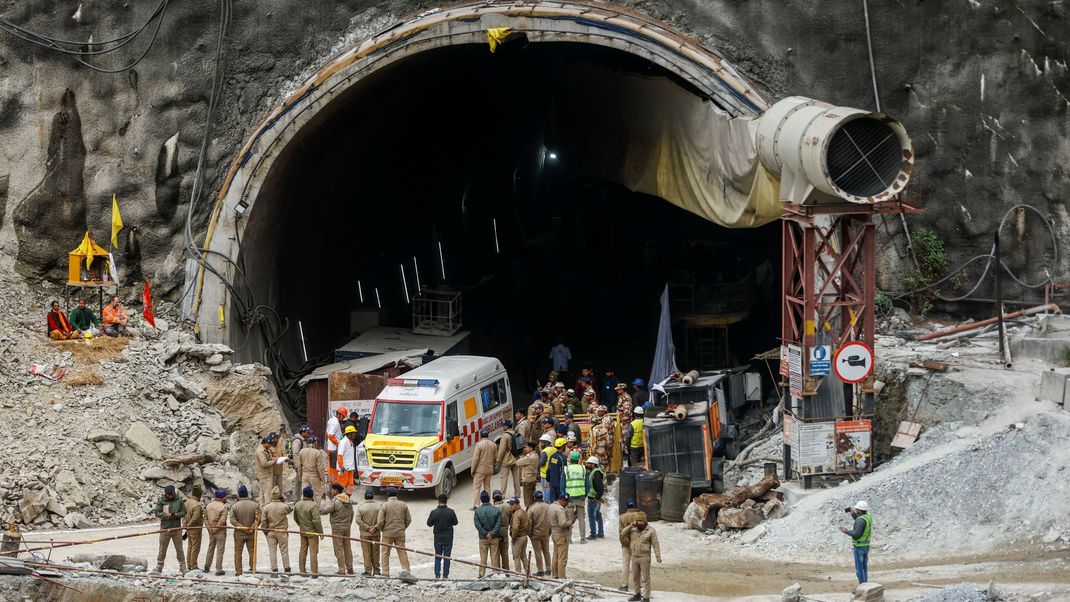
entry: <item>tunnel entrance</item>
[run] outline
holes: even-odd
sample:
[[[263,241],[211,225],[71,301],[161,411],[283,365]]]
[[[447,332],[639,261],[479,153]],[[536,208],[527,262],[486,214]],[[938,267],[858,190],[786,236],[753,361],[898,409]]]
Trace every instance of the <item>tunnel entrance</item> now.
[[[315,115],[279,156],[259,192],[241,240],[239,260],[255,298],[265,300],[264,320],[289,320],[289,328],[274,342],[237,332],[231,336],[247,359],[270,362],[279,353],[289,367],[303,365],[305,358],[327,357],[354,336],[350,314],[363,308],[381,306],[382,325],[411,326],[410,300],[419,285],[451,288],[462,292],[464,329],[471,331],[470,352],[501,357],[519,386],[530,387],[549,370],[548,349],[561,340],[571,347],[577,369],[587,361],[597,370],[613,368],[626,377],[648,376],[656,336],[660,292],[670,282],[674,316],[717,314],[720,322],[674,323],[680,368],[739,366],[774,345],[779,330],[776,259],[781,251],[777,224],[751,229],[724,228],[655,197],[633,192],[590,171],[599,156],[615,154],[617,115],[606,97],[607,83],[664,79],[698,94],[687,82],[651,62],[615,49],[576,43],[528,44],[521,40],[489,53],[485,45],[459,45],[423,52],[371,74]],[[664,111],[656,99],[617,99],[634,111]]]

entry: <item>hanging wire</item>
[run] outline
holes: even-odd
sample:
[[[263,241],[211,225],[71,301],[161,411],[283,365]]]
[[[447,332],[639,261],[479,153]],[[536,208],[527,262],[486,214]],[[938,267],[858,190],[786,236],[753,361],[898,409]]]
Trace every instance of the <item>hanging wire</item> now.
[[[145,58],[157,39],[170,0],[161,0],[160,4],[139,27],[128,33],[113,39],[100,42],[65,40],[30,30],[0,16],[0,29],[29,43],[69,56],[82,65],[96,72],[110,74],[121,73],[129,70],[137,65]],[[145,48],[131,63],[119,68],[109,68],[99,67],[86,61],[82,57],[106,55],[123,48],[134,41],[155,19],[156,23],[151,38]],[[81,50],[82,47],[98,47],[103,47],[95,50]]]
[[[984,283],[996,260],[994,242],[988,253],[972,257],[957,268],[938,280],[926,286],[909,291],[901,292],[884,292],[887,296],[893,299],[899,299],[926,291],[932,291],[935,297],[946,302],[960,301],[973,295]],[[1018,204],[1010,208],[1003,216],[998,225],[997,233],[1001,233],[1012,213],[1020,209],[1032,211],[1042,219],[1047,229],[1051,240],[1052,250],[1052,258],[1050,266],[1044,269],[1045,277],[1037,283],[1028,283],[1019,278],[1001,258],[998,266],[1014,281],[1024,288],[1033,289],[1041,288],[1052,282],[1052,274],[1058,265],[1059,253],[1057,236],[1054,228],[1042,212],[1030,205]],[[948,296],[935,291],[936,287],[951,280],[958,274],[968,267],[981,260],[986,262],[979,278],[966,293],[956,296]]]

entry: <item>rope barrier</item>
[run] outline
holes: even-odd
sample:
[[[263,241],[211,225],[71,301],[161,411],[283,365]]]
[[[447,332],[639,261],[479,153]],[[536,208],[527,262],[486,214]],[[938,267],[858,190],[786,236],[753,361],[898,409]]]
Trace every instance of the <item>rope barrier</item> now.
[[[294,534],[301,536],[339,539],[356,542],[366,542],[424,556],[428,556],[508,575],[519,579],[532,580],[560,586],[568,584],[573,587],[606,593],[619,593],[619,590],[601,585],[579,583],[566,579],[542,577],[532,577],[524,573],[455,557],[442,555],[433,552],[384,543],[378,540],[359,537],[336,535],[332,533],[322,533],[262,527],[258,527],[254,530],[267,534],[268,532]],[[27,548],[22,552],[50,551],[61,548],[93,544],[165,533],[186,531],[187,527],[175,527],[93,539],[76,542],[67,542],[33,548]],[[226,525],[217,528],[228,530],[249,532],[250,527],[238,527]],[[357,575],[332,575],[330,576],[357,577]],[[222,583],[222,581],[204,580],[209,583]],[[249,572],[265,574],[254,569]],[[205,525],[200,527],[190,527],[194,529],[209,527]],[[119,574],[113,571],[105,571],[109,574]],[[130,575],[145,576],[138,573],[131,573]],[[65,565],[56,565],[61,568]]]
[[[34,561],[23,561],[26,566],[63,571],[81,572],[114,576],[129,577],[141,579],[152,579],[172,581],[182,581],[220,585],[235,585],[248,587],[252,585],[256,587],[264,586],[295,590],[307,590],[308,588],[296,585],[266,582],[256,585],[239,581],[205,579],[172,575],[154,575],[150,573],[137,573],[100,569],[93,569],[60,564],[46,563]]]

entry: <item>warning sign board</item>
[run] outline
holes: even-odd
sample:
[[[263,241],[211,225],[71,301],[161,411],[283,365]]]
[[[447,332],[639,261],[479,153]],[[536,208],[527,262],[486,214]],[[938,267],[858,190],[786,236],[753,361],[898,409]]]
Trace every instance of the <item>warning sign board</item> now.
[[[837,421],[835,425],[836,447],[836,471],[841,473],[848,472],[866,472],[872,469],[872,447],[871,440],[872,424],[870,420],[854,420],[852,421]]]
[[[804,423],[795,420],[791,426],[791,456],[793,468],[797,473],[806,475],[827,474],[833,473],[835,469],[836,454],[835,439],[835,422],[827,422]]]
[[[789,388],[791,396],[801,397],[803,388],[802,367],[802,351],[801,347],[794,345],[788,345]]]
[[[779,372],[782,376],[787,377],[789,376],[788,358],[788,345],[780,345]]]
[[[845,345],[838,350],[833,361],[833,369],[838,377],[845,383],[857,383],[866,379],[873,371],[874,354],[870,347],[861,341],[854,341]]]
[[[831,350],[830,346],[814,346],[810,348],[809,367],[809,374],[812,376],[822,376],[831,374]]]

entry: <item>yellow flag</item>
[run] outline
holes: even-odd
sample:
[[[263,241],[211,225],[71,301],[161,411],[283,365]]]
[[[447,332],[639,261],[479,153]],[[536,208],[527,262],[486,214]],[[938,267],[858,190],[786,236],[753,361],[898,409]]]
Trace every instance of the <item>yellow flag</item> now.
[[[497,28],[491,28],[487,29],[487,35],[491,54],[496,51],[497,47],[504,43],[506,39],[512,31],[510,27],[501,27]]]
[[[218,307],[218,316],[220,327],[225,326],[225,319],[224,308],[221,303]]]
[[[123,224],[119,210],[116,195],[113,193],[112,219],[111,221],[112,225],[111,244],[113,248],[118,248],[118,243],[117,236],[119,232],[123,227]]]

